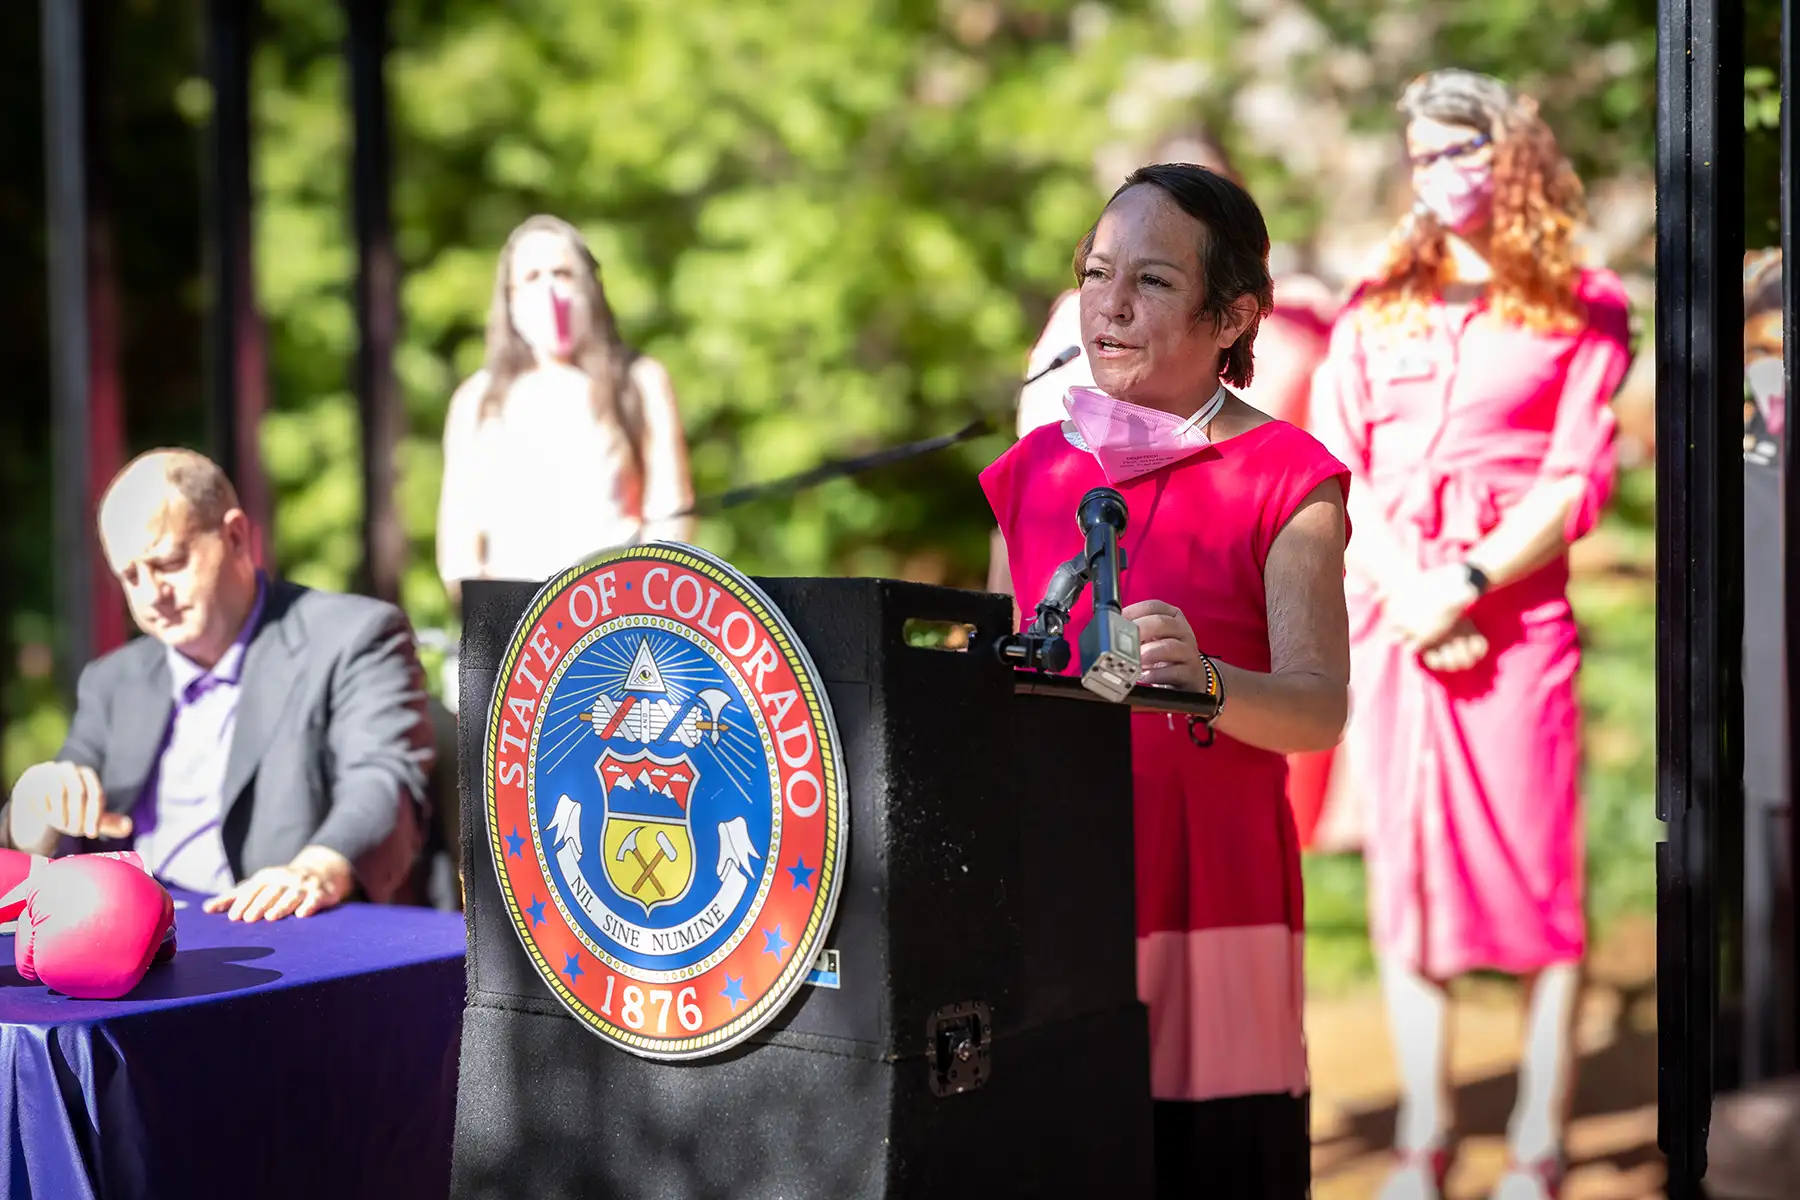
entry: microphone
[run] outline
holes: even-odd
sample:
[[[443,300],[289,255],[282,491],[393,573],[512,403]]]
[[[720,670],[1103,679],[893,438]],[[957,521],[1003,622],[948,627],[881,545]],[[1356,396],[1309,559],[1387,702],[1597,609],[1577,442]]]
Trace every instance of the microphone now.
[[[1029,386],[1051,373],[1065,366],[1081,355],[1081,349],[1079,345],[1071,345],[1062,350],[1050,363],[1040,370],[1028,376],[1023,382],[1022,386]]]
[[[1015,692],[1124,704],[1137,710],[1178,713],[1209,720],[1219,711],[1219,696],[1136,683],[1141,672],[1141,647],[1136,624],[1123,617],[1120,596],[1120,574],[1128,565],[1119,540],[1129,518],[1123,497],[1110,487],[1097,487],[1085,494],[1078,506],[1077,523],[1084,537],[1084,549],[1057,569],[1037,610],[1037,619],[1028,631],[1001,636],[992,644],[1000,662],[1037,673],[1015,677]],[[1090,582],[1093,590],[1093,616],[1081,638],[1081,680],[1040,673],[1061,673],[1070,659],[1069,646],[1062,634],[1075,599]]]
[[[1085,541],[1085,558],[1093,595],[1093,615],[1080,640],[1082,686],[1113,703],[1123,701],[1134,687],[1142,669],[1138,628],[1122,615],[1120,599],[1120,572],[1126,566],[1119,539],[1127,524],[1128,512],[1122,495],[1110,487],[1096,487],[1084,495],[1078,506],[1077,520]]]
[[[1122,615],[1119,576],[1128,564],[1118,541],[1128,521],[1127,506],[1118,491],[1100,486],[1083,495],[1076,518],[1084,539],[1084,549],[1057,569],[1038,608],[1037,619],[1027,632],[1003,635],[992,643],[1000,662],[1034,673],[1015,676],[1015,692],[1124,704],[1136,710],[1178,713],[1209,720],[1219,712],[1219,696],[1136,683],[1141,671],[1141,650],[1137,626]],[[1079,681],[1058,675],[1067,665],[1071,654],[1062,633],[1075,599],[1090,582],[1093,590],[1093,616],[1081,639],[1083,675]]]

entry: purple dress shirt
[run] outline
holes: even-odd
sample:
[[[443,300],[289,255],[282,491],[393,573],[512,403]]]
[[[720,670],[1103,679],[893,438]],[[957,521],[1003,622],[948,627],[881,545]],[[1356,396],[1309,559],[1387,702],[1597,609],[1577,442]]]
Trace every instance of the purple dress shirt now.
[[[154,875],[167,884],[211,895],[229,890],[236,882],[222,842],[223,784],[231,749],[240,695],[239,685],[248,646],[259,624],[267,592],[267,582],[259,572],[256,600],[236,641],[209,671],[172,648],[165,649],[172,682],[173,708],[158,760],[133,811],[134,847]]]

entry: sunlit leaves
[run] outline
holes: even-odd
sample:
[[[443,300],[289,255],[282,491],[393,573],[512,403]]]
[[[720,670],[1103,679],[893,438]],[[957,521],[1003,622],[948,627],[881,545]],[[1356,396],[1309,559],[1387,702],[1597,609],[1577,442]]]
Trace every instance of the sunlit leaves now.
[[[703,494],[960,424],[973,407],[1005,408],[1041,308],[1063,285],[1070,248],[1099,205],[1090,162],[1106,130],[1105,102],[1145,28],[1124,4],[1115,20],[1086,19],[1071,39],[1070,4],[959,6],[853,0],[801,0],[776,7],[705,0],[674,6],[643,0],[400,6],[389,74],[395,129],[395,210],[405,267],[403,344],[396,357],[411,432],[399,455],[400,507],[418,565],[430,564],[442,411],[455,384],[477,366],[495,256],[508,229],[532,211],[558,212],[589,235],[626,335],[667,362],[684,406],[697,485]],[[257,65],[263,211],[258,229],[282,413],[266,431],[284,504],[306,510],[279,528],[284,562],[348,579],[342,537],[359,520],[354,445],[344,445],[340,398],[353,352],[346,192],[347,117],[330,25],[278,4],[273,49]],[[775,503],[758,504],[703,524],[700,537],[754,569],[812,572],[897,570],[923,547],[950,542],[952,577],[980,578],[985,514],[971,472],[997,445]],[[416,571],[405,584],[416,618],[429,622],[445,612]]]
[[[681,399],[701,494],[806,468],[824,459],[957,427],[975,410],[1007,411],[1027,345],[1051,298],[1069,284],[1069,255],[1110,187],[1094,170],[1102,146],[1169,122],[1204,118],[1237,143],[1227,112],[1258,66],[1239,52],[1252,42],[1339,81],[1349,116],[1382,124],[1403,71],[1448,58],[1550,80],[1558,114],[1589,104],[1593,118],[1564,135],[1580,156],[1599,163],[1641,157],[1640,134],[1648,28],[1630,3],[1570,5],[1552,15],[1520,0],[1453,12],[1394,3],[1307,5],[1311,15],[1249,16],[1223,5],[915,0],[794,0],[780,5],[642,0],[400,0],[388,77],[393,101],[397,238],[405,262],[403,343],[396,358],[410,429],[400,455],[402,509],[416,564],[430,564],[441,413],[453,388],[478,365],[495,255],[508,229],[533,211],[557,212],[588,234],[626,336],[667,363]],[[346,107],[334,19],[288,0],[272,5],[271,48],[257,66],[263,283],[283,412],[311,413],[345,388],[352,356]],[[757,503],[702,524],[700,538],[752,569],[823,573],[899,569],[933,546],[945,549],[947,578],[973,583],[984,568],[986,514],[972,472],[1004,444],[995,441],[779,503]],[[340,559],[328,527],[355,528],[354,485],[354,455],[300,421],[271,427],[313,470],[283,475],[284,498],[315,510],[280,533],[285,557]],[[1235,146],[1282,236],[1305,237],[1323,210],[1279,146]],[[427,622],[445,613],[441,598],[420,600]]]

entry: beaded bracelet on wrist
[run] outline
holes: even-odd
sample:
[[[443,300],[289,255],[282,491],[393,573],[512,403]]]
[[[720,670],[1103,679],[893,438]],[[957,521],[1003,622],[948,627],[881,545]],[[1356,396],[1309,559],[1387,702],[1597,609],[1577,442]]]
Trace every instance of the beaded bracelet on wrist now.
[[[1199,657],[1206,676],[1203,694],[1217,698],[1213,714],[1209,718],[1191,714],[1188,719],[1188,730],[1190,738],[1196,745],[1203,748],[1211,746],[1214,740],[1214,725],[1224,709],[1225,695],[1222,677],[1211,657],[1203,653]],[[1204,726],[1205,731],[1204,740],[1196,730],[1196,726]]]

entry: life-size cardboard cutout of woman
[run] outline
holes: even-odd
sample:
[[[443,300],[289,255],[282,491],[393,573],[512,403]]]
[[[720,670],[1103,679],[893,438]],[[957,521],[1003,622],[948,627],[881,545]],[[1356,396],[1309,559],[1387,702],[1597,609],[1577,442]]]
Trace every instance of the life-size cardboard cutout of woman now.
[[[1518,1097],[1507,1131],[1510,1166],[1495,1196],[1510,1200],[1550,1200],[1560,1191],[1576,1064],[1574,1025],[1587,940],[1578,679],[1582,649],[1568,595],[1570,545],[1594,528],[1614,484],[1616,420],[1610,404],[1630,364],[1629,301],[1616,274],[1582,262],[1574,235],[1584,207],[1581,184],[1532,100],[1490,76],[1440,69],[1413,81],[1398,103],[1416,207],[1395,229],[1382,269],[1358,290],[1337,325],[1311,394],[1312,429],[1355,474],[1348,508],[1357,532],[1346,558],[1354,708],[1342,749],[1364,807],[1371,921],[1402,1079],[1394,1174],[1380,1195],[1403,1200],[1441,1195],[1459,1144],[1449,1060],[1449,980],[1478,969],[1523,976],[1528,1009]]]
[[[444,471],[438,520],[437,558],[440,574],[454,596],[467,578],[544,579],[598,551],[632,542],[691,539],[692,519],[679,515],[693,502],[685,437],[671,380],[661,362],[632,350],[621,338],[601,285],[596,260],[573,225],[539,214],[514,229],[501,252],[487,326],[485,366],[456,390],[444,429]]]

